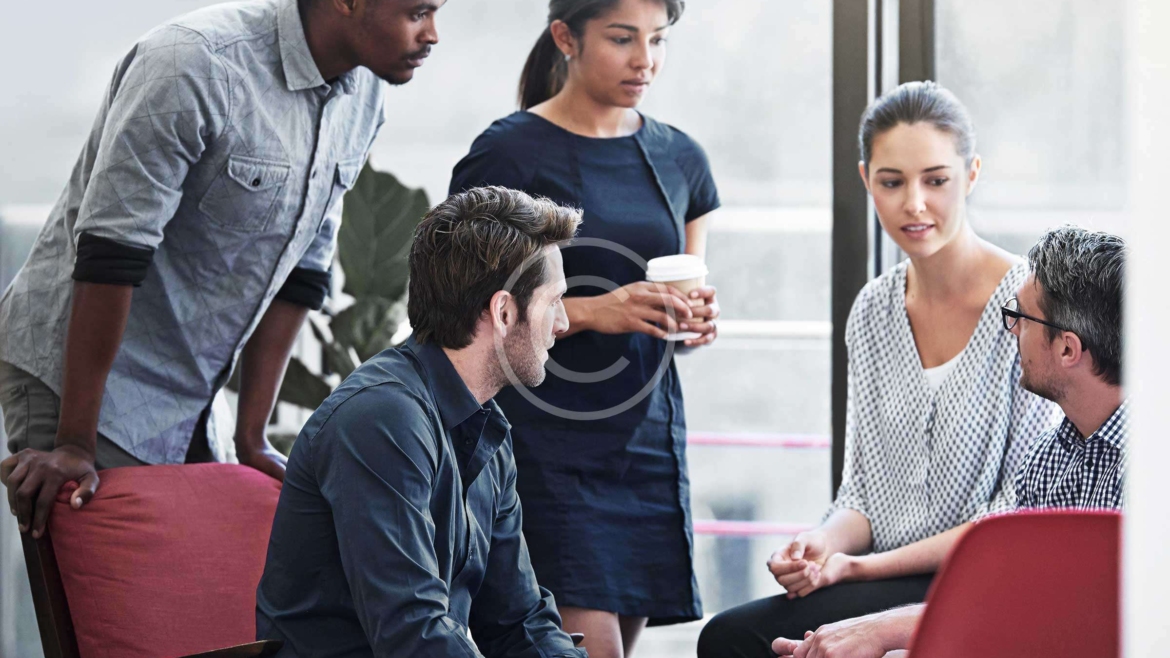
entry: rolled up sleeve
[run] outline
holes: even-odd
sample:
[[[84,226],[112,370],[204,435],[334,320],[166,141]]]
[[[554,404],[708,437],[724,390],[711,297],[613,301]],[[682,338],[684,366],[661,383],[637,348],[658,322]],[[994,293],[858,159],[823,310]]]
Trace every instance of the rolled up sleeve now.
[[[314,310],[319,310],[323,307],[324,301],[330,292],[331,280],[331,272],[297,267],[292,271],[281,288],[276,295],[278,299]]]
[[[856,396],[856,379],[853,362],[848,362],[845,449],[842,480],[833,502],[824,517],[825,521],[838,510],[851,509],[860,513],[872,522],[866,489],[866,478],[865,465],[860,443],[865,437],[859,436],[857,412],[855,400]]]
[[[153,250],[161,244],[165,227],[179,207],[188,171],[224,127],[230,112],[229,78],[226,67],[200,35],[178,26],[161,28],[144,39],[119,65],[99,119],[103,124],[98,149],[74,229],[75,244],[83,233],[122,245]]]

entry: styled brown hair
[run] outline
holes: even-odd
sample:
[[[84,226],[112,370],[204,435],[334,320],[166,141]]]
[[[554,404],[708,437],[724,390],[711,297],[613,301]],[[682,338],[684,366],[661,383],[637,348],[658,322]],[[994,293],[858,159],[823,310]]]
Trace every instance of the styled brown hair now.
[[[563,88],[567,73],[564,57],[557,47],[549,26],[557,20],[563,21],[578,40],[584,33],[585,23],[618,6],[621,0],[550,0],[547,26],[530,52],[522,72],[518,91],[520,110],[526,110],[553,97]],[[685,0],[657,0],[666,8],[670,26],[677,22],[685,10]]]
[[[460,349],[471,343],[479,317],[488,306],[493,295],[504,288],[514,273],[523,268],[510,290],[522,312],[521,321],[527,321],[528,307],[534,292],[546,281],[544,259],[538,257],[543,248],[573,239],[581,221],[582,211],[557,204],[545,198],[534,198],[520,191],[494,186],[471,189],[451,196],[430,211],[416,229],[409,257],[410,275],[409,282],[408,315],[415,339],[421,343],[433,343],[445,348]]]

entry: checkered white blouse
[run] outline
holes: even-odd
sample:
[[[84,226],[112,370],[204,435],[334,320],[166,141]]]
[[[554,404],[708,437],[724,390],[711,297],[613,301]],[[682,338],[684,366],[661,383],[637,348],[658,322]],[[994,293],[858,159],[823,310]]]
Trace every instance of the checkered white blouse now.
[[[868,284],[855,300],[845,332],[849,358],[846,446],[843,481],[829,514],[839,509],[854,509],[870,519],[874,552],[888,551],[935,535],[966,522],[1015,507],[1011,484],[1033,437],[1060,420],[1059,407],[1019,387],[1020,365],[1016,339],[1001,326],[1000,307],[1015,294],[1028,274],[1026,264],[1016,264],[1005,276],[986,305],[973,334],[954,367],[937,391],[931,391],[920,359],[906,309],[907,260]]]

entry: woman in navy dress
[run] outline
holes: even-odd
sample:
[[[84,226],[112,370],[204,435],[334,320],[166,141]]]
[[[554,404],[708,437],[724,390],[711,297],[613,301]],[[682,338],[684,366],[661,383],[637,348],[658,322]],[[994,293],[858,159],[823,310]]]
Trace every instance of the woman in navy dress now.
[[[594,658],[629,656],[643,626],[696,620],[703,615],[692,564],[693,542],[685,451],[686,433],[681,387],[672,357],[675,348],[699,348],[715,340],[718,305],[713,287],[686,294],[646,282],[646,260],[685,253],[703,257],[709,216],[721,205],[703,150],[685,134],[634,110],[664,63],[666,32],[683,11],[679,0],[552,0],[549,26],[532,51],[520,83],[521,110],[490,125],[452,172],[451,193],[482,185],[502,185],[584,209],[579,242],[562,250],[570,291],[564,302],[571,326],[550,352],[549,377],[535,390],[508,388],[495,397],[511,423],[518,470],[517,486],[524,508],[524,532],[538,580],[554,593],[566,631],[585,633],[585,645]],[[687,331],[699,337],[668,343],[666,333]]]

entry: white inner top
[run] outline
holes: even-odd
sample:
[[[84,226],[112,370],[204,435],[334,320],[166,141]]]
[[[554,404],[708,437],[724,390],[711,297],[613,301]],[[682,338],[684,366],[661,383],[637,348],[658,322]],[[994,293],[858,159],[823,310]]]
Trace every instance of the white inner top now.
[[[946,378],[955,367],[963,353],[962,350],[959,354],[944,364],[931,368],[925,368],[924,371],[929,387],[932,393],[936,393],[941,387]]]

